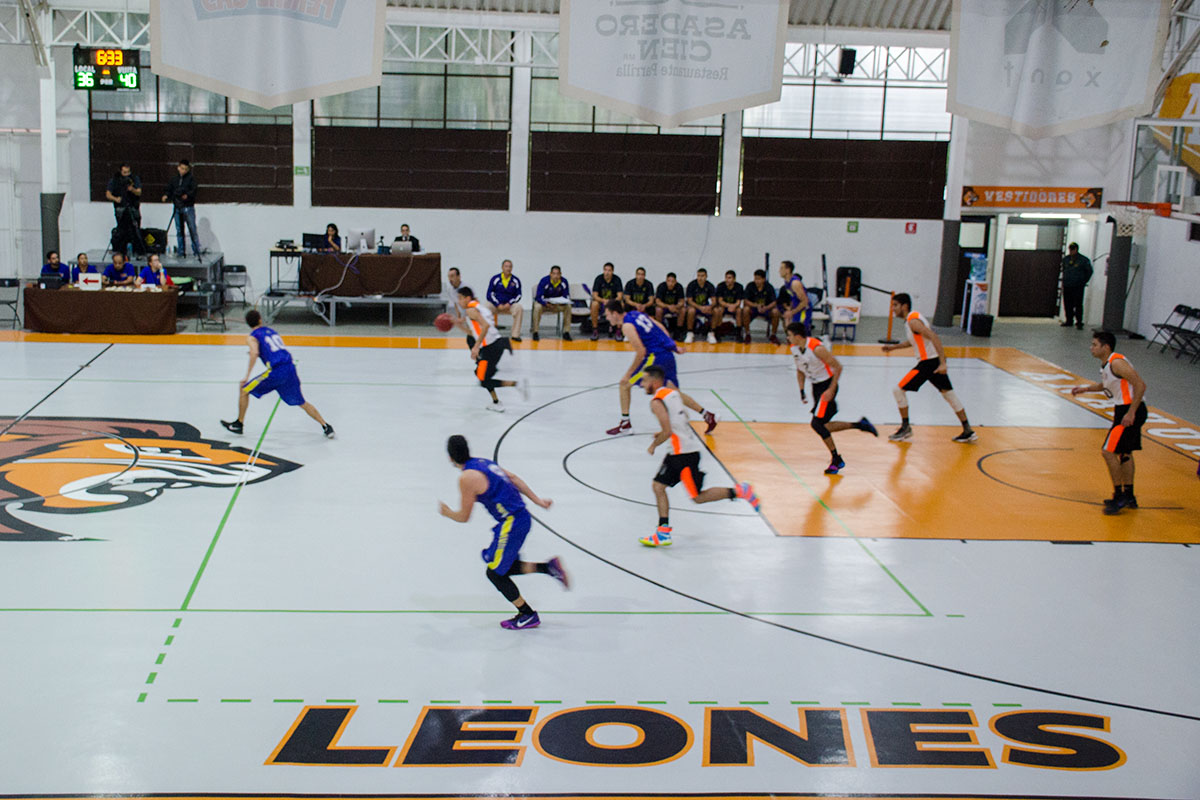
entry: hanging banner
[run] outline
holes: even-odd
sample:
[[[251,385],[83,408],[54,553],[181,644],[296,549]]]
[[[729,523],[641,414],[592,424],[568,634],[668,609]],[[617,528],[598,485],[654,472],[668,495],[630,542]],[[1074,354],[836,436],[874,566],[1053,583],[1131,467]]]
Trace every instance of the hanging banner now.
[[[789,0],[743,0],[734,3],[717,0],[616,0],[600,3],[589,0],[560,0],[559,91],[564,95],[666,127],[675,127],[687,121],[777,101],[780,97]]]
[[[1163,119],[1200,118],[1200,73],[1186,73],[1178,76],[1170,83],[1159,110],[1158,117]],[[1185,129],[1182,146],[1176,146],[1173,139],[1173,129],[1162,127],[1151,127],[1150,130],[1157,144],[1167,153],[1176,152],[1180,160],[1195,172],[1200,173],[1200,126]]]
[[[150,31],[153,73],[268,109],[381,84],[386,0],[174,0],[150,0]]]
[[[1103,192],[1102,187],[1027,187],[974,185],[963,187],[962,204],[963,208],[1032,209],[1052,209],[1070,211],[1098,210],[1102,204]]]
[[[951,27],[951,58],[948,111],[1032,138],[1062,135],[1149,113],[1161,74],[1162,53],[1168,31],[1171,0],[954,0]]]

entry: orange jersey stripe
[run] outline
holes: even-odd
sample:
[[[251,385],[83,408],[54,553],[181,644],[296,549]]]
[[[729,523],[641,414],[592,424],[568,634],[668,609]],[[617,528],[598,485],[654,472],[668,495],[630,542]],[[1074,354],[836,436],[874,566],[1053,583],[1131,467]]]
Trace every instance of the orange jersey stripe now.
[[[1109,433],[1105,442],[1104,448],[1107,452],[1114,453],[1126,428],[1126,426],[1117,424]]]
[[[478,362],[476,370],[476,376],[478,380],[483,381],[486,375],[488,366],[488,362],[485,359]]]

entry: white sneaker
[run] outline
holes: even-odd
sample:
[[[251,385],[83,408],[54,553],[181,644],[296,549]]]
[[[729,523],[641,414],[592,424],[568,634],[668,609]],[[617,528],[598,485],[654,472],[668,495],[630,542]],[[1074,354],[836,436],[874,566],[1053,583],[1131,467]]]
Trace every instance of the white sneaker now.
[[[707,336],[707,342],[710,344],[717,344],[717,340],[714,332],[710,331]]]
[[[694,332],[687,332],[685,339],[685,344],[690,344],[694,342]]]
[[[502,402],[493,402],[486,405],[487,410],[498,413],[503,413],[506,409]]]
[[[530,394],[531,390],[529,378],[525,378],[517,381],[517,387],[522,397],[523,401],[528,402],[530,399]]]

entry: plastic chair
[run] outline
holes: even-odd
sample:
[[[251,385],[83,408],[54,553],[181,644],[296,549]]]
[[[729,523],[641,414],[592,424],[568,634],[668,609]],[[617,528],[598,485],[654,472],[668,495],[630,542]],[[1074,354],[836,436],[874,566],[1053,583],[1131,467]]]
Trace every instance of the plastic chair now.
[[[0,278],[0,310],[7,309],[4,317],[0,317],[0,321],[8,321],[13,329],[19,327],[20,321],[18,306],[20,291],[20,280],[16,278]]]
[[[239,302],[242,306],[246,306],[246,293],[248,285],[248,278],[246,266],[234,264],[225,264],[222,268],[222,281],[227,291],[239,294],[241,298]]]
[[[225,285],[221,283],[207,282],[202,281],[197,284],[197,290],[199,294],[199,301],[197,317],[197,330],[219,326],[222,331],[226,330],[226,324],[224,312],[224,301]]]

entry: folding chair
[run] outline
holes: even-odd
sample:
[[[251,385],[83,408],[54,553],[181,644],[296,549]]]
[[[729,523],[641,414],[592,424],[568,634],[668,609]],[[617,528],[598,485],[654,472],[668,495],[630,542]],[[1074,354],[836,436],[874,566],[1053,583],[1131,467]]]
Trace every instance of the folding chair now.
[[[0,278],[0,310],[4,315],[0,321],[8,321],[13,329],[20,327],[20,319],[18,311],[18,306],[20,290],[20,280],[16,278]]]
[[[236,294],[240,294],[240,303],[243,307],[246,303],[246,294],[248,283],[248,278],[246,266],[234,264],[225,264],[222,268],[222,281],[227,291]]]
[[[1185,305],[1181,304],[1176,306],[1164,321],[1153,325],[1156,331],[1154,336],[1147,345],[1148,348],[1157,342],[1160,336],[1164,337],[1160,352],[1164,352],[1169,347],[1173,347],[1173,342],[1179,333],[1186,330],[1185,326],[1192,313],[1193,309]]]
[[[199,303],[197,317],[197,330],[212,327],[219,327],[223,332],[226,328],[224,309],[224,300],[225,286],[221,283],[200,281],[197,285],[197,290],[199,294]]]

